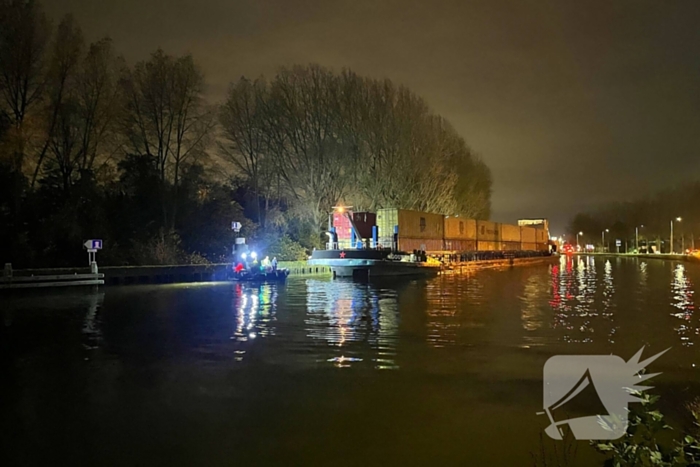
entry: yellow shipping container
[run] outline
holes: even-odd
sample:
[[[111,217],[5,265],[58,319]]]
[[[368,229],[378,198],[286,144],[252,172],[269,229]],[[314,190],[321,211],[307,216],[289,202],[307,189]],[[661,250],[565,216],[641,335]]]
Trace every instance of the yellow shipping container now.
[[[444,218],[444,234],[446,239],[453,239],[476,240],[476,222],[474,219],[470,219],[458,217],[452,217],[448,216]]]
[[[521,249],[521,244],[518,240],[518,242],[500,242],[501,250],[516,251]]]
[[[507,224],[500,224],[501,238],[500,236],[501,241],[506,242],[521,242],[521,230],[520,226],[513,225]]]
[[[460,239],[445,239],[445,251],[458,252],[470,252],[476,250],[476,240]]]
[[[490,241],[483,241],[479,240],[478,243],[478,251],[493,251],[500,250],[499,243],[500,242]]]
[[[521,229],[521,238],[523,243],[533,243],[537,242],[537,231],[535,228],[523,226]]]
[[[444,217],[443,215],[391,208],[386,208],[377,210],[377,224],[379,232],[379,236],[383,238],[389,238],[393,236],[394,232],[394,227],[398,225],[398,230],[399,238],[424,239],[442,240],[444,237]]]
[[[497,242],[500,236],[499,233],[499,224],[494,222],[477,220],[476,222],[477,232],[477,238],[479,242],[486,241]],[[478,248],[481,250],[481,247]]]
[[[406,238],[399,236],[398,247],[398,251],[411,252],[414,250],[424,251],[428,253],[435,252],[440,252],[444,251],[443,240],[441,239],[426,239]]]
[[[538,247],[539,244],[535,242],[529,242],[525,243],[521,243],[521,249],[524,251],[541,251]]]

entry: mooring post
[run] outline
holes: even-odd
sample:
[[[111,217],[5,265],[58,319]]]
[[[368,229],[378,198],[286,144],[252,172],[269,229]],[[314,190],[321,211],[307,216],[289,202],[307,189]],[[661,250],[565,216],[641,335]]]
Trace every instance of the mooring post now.
[[[91,274],[93,274],[97,275],[98,273],[98,267],[96,261],[92,261],[90,265],[91,270]]]

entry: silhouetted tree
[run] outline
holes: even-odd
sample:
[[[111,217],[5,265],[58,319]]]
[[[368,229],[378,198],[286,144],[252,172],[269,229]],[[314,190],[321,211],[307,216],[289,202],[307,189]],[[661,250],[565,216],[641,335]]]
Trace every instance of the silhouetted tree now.
[[[25,147],[32,131],[27,124],[28,114],[41,99],[45,80],[45,62],[46,50],[50,35],[49,23],[38,3],[32,0],[0,0],[0,90],[2,98],[3,113],[10,117],[11,131],[5,135],[3,156],[9,157],[9,164],[16,170],[22,171],[25,161]]]

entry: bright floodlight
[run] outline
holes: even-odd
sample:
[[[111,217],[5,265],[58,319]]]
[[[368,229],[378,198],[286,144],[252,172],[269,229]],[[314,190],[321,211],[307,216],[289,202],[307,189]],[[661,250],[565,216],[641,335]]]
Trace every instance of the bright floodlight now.
[[[252,252],[251,255],[251,256],[253,259],[257,258],[257,254],[256,252]]]
[[[244,258],[244,261],[247,257],[247,254],[245,253],[244,252],[241,256],[243,260]]]
[[[609,232],[609,229],[605,229],[605,232]]]
[[[683,219],[681,217],[677,217],[676,220],[676,221],[680,221],[679,222]]]
[[[583,235],[583,232],[581,231],[577,234],[582,235]]]

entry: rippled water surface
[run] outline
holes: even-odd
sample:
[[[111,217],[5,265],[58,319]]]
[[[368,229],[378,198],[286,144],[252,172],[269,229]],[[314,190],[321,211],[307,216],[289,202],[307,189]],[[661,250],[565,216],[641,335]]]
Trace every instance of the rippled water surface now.
[[[684,402],[700,395],[700,316],[695,314],[695,289],[700,280],[700,265],[668,261],[587,257],[556,260],[549,264],[417,280],[364,283],[325,279],[290,278],[286,285],[204,284],[104,288],[97,292],[46,292],[0,297],[3,317],[0,386],[1,458],[13,465],[423,465],[533,465],[531,453],[540,452],[540,433],[548,423],[542,414],[542,367],[555,354],[615,354],[627,359],[645,344],[645,355],[672,348],[650,368],[664,373],[653,380],[671,415]],[[596,459],[582,444],[577,455],[580,465],[588,465]]]

